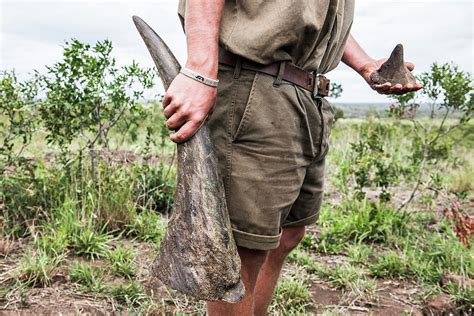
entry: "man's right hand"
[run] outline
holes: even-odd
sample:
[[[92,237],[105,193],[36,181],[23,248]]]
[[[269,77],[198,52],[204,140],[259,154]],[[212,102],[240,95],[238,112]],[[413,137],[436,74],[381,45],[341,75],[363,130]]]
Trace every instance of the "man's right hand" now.
[[[164,97],[162,102],[164,109],[164,115],[167,119],[167,127],[171,130],[175,130],[175,133],[171,134],[170,138],[173,142],[180,143],[185,141],[194,135],[201,126],[209,114],[211,114],[215,105],[217,90],[215,87],[211,87],[196,81],[181,74],[179,74],[172,82]]]

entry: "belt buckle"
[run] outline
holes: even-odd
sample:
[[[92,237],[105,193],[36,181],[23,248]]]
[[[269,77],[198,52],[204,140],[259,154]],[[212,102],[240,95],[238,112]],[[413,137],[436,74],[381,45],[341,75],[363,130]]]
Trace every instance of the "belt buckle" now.
[[[326,77],[323,75],[315,75],[315,83],[313,89],[313,97],[325,97],[329,95],[330,85],[330,80]]]

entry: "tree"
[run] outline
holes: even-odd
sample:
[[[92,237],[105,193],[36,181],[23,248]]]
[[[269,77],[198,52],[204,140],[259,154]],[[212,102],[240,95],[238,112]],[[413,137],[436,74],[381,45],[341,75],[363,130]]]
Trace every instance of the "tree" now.
[[[46,97],[38,104],[42,122],[47,132],[46,137],[48,142],[59,146],[61,150],[66,151],[73,145],[75,140],[80,139],[93,158],[94,149],[98,143],[108,148],[110,131],[128,110],[133,115],[142,108],[136,104],[144,95],[144,91],[153,86],[154,72],[150,69],[141,69],[135,61],[130,65],[117,68],[115,59],[111,56],[112,44],[109,40],[100,41],[92,46],[73,39],[65,44],[63,54],[63,60],[47,68],[47,74],[40,76],[40,81]]]
[[[451,63],[441,65],[433,63],[429,72],[424,72],[417,79],[424,85],[419,93],[410,93],[399,96],[393,96],[396,102],[391,107],[390,114],[397,118],[410,120],[413,124],[415,139],[414,143],[419,147],[419,155],[415,155],[417,169],[416,182],[408,198],[400,205],[400,209],[406,207],[418,193],[423,180],[428,162],[435,157],[436,149],[442,139],[454,130],[469,122],[474,111],[474,101],[473,80],[470,74],[459,69],[459,67]],[[417,114],[421,101],[427,100],[430,112],[428,120],[419,119]]]

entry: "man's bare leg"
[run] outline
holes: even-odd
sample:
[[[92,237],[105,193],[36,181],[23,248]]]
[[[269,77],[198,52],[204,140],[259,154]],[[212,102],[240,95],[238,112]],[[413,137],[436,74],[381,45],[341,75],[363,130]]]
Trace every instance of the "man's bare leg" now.
[[[303,238],[305,233],[305,226],[300,227],[288,227],[283,229],[279,247],[273,250],[269,251],[265,261],[259,272],[255,288],[254,315],[259,316],[266,315],[268,307],[271,302],[274,290],[280,275],[280,273],[286,258],[291,251],[295,248]]]
[[[255,286],[259,272],[264,262],[268,251],[254,250],[238,247],[238,251],[242,262],[241,273],[242,280],[246,289],[244,298],[238,304],[231,304],[224,302],[208,302],[207,305],[208,314],[211,316],[217,315],[219,316],[223,315],[230,316],[236,315],[237,316],[253,316],[254,314],[253,308],[254,304],[254,294]]]

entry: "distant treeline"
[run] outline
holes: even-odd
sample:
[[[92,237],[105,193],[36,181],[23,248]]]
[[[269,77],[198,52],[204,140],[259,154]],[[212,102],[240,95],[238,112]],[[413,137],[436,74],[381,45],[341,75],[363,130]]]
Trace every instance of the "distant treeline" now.
[[[365,118],[369,116],[373,116],[382,117],[388,116],[388,112],[390,108],[391,102],[381,103],[346,103],[332,102],[333,106],[343,111],[344,115],[343,118]],[[431,110],[430,108],[430,104],[426,103],[422,103],[418,109],[417,114],[418,117],[425,117],[429,116]]]

